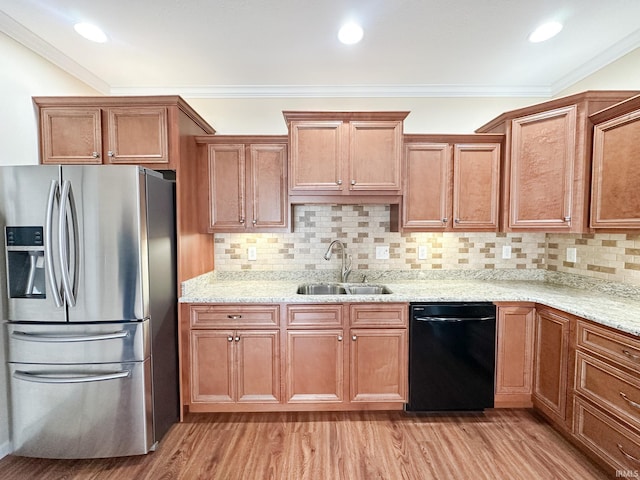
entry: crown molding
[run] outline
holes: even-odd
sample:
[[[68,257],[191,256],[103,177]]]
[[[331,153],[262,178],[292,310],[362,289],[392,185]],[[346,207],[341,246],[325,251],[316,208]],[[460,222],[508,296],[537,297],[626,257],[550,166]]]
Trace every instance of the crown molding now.
[[[64,71],[80,80],[101,93],[106,94],[110,94],[110,88],[108,84],[88,70],[76,62],[56,48],[0,10],[0,31],[55,65]]]

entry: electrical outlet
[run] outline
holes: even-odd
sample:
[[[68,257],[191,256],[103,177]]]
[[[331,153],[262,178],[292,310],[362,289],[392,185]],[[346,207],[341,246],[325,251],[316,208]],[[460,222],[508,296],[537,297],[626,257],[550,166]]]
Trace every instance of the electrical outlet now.
[[[418,246],[418,259],[423,260],[427,258],[427,245],[422,245]]]
[[[502,247],[502,258],[505,259],[510,259],[511,257],[511,247],[510,245],[506,245]]]
[[[383,246],[377,246],[376,249],[376,259],[389,259],[390,254],[389,253],[389,248],[388,244]]]
[[[577,262],[577,249],[573,247],[568,247],[566,250],[566,258],[567,262]]]
[[[248,259],[249,261],[253,261],[257,260],[257,253],[255,245],[250,247],[248,247],[247,251],[248,255]]]

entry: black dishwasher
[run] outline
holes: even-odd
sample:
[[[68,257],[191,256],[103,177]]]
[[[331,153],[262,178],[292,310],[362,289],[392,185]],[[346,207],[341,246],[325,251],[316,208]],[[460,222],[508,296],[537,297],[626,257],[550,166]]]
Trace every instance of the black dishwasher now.
[[[496,311],[495,305],[487,302],[456,302],[452,303],[411,303],[410,308],[409,337],[409,400],[405,410],[417,412],[444,411],[476,411],[494,407]]]

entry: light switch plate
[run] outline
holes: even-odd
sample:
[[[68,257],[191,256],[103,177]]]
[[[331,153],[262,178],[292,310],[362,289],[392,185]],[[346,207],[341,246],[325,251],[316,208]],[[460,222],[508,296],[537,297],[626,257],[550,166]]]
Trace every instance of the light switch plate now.
[[[427,258],[427,245],[422,245],[418,246],[418,259],[423,260]]]
[[[257,253],[255,245],[250,247],[248,247],[247,252],[249,261],[253,261],[257,260]]]
[[[389,259],[389,248],[388,244],[383,246],[377,246],[376,249],[376,259]]]
[[[566,250],[566,258],[567,262],[577,262],[577,249],[573,247],[568,247]]]
[[[510,245],[506,245],[502,247],[502,258],[505,259],[510,259],[511,257],[511,247]]]

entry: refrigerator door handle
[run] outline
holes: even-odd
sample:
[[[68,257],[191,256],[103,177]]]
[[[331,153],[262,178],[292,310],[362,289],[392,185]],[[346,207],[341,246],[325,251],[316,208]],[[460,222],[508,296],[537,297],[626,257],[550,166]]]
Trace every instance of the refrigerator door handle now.
[[[106,374],[96,375],[87,375],[81,374],[77,376],[43,375],[20,371],[15,371],[13,375],[15,379],[32,382],[39,383],[64,384],[65,383],[81,383],[92,382],[125,378],[130,376],[130,371],[123,371]]]
[[[60,292],[60,287],[57,280],[55,270],[53,258],[53,217],[55,204],[60,204],[60,197],[59,184],[57,180],[52,180],[50,185],[45,220],[45,229],[44,233],[45,239],[45,261],[48,272],[49,283],[54,301],[57,307],[63,307],[63,301]]]
[[[123,331],[102,334],[92,335],[66,335],[44,334],[35,334],[19,331],[15,331],[10,334],[13,339],[24,341],[48,343],[61,343],[76,342],[97,341],[117,339],[125,338],[129,336],[129,332]]]
[[[59,216],[59,249],[62,277],[62,281],[67,302],[72,307],[76,305],[78,285],[79,263],[78,229],[76,208],[70,181],[66,179],[63,183]],[[72,285],[69,258],[69,238],[67,208],[69,208],[71,213],[71,219],[73,230],[73,239],[74,255],[73,260],[74,272]]]

